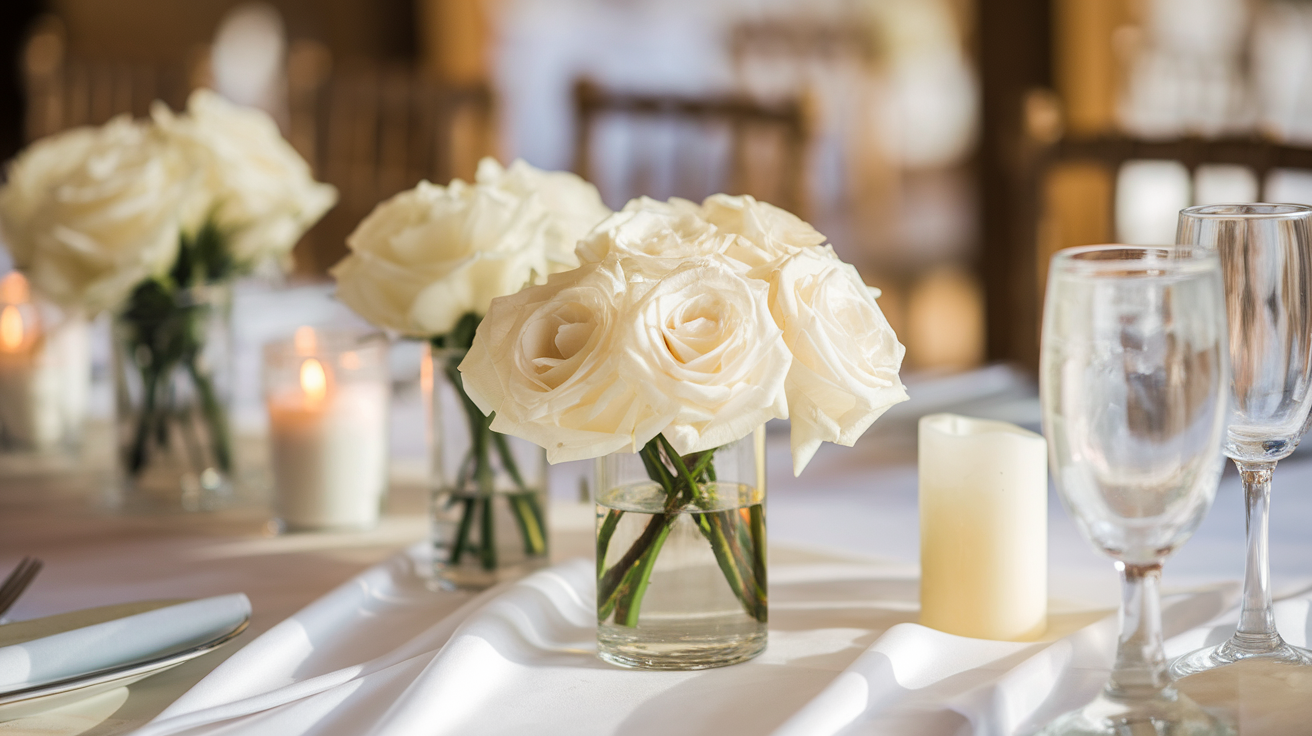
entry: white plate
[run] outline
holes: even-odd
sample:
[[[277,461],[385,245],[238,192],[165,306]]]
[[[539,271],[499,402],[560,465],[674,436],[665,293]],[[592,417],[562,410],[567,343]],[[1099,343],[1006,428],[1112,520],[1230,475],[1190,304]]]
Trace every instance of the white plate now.
[[[15,719],[51,709],[133,683],[186,662],[214,650],[240,635],[250,625],[248,616],[236,626],[203,642],[163,652],[146,659],[138,660],[72,677],[25,687],[21,689],[0,692],[0,721]],[[77,628],[120,618],[184,602],[180,600],[165,600],[134,603],[88,609],[30,621],[17,622],[0,626],[0,646],[15,644]]]

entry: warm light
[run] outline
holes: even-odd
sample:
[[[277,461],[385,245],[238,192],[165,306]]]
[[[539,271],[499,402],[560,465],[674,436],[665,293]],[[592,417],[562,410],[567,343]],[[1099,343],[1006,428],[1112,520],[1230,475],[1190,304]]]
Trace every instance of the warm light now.
[[[361,361],[358,353],[354,351],[350,351],[342,354],[339,361],[342,368],[349,371],[353,371],[358,370],[361,366]]]
[[[322,401],[327,392],[327,378],[324,368],[318,360],[312,358],[304,361],[300,370],[300,384],[308,400],[315,403]]]
[[[421,390],[425,396],[430,396],[433,388],[433,368],[431,351],[424,351],[420,366],[420,382]]]
[[[16,352],[22,347],[24,339],[24,329],[23,320],[18,308],[12,305],[7,305],[0,312],[0,350],[7,352]]]
[[[301,355],[306,355],[313,354],[317,348],[317,336],[314,329],[308,326],[301,326],[295,331],[293,341],[296,352]]]
[[[0,302],[11,304],[23,304],[30,301],[30,291],[27,279],[21,273],[14,271],[4,276],[0,281]]]

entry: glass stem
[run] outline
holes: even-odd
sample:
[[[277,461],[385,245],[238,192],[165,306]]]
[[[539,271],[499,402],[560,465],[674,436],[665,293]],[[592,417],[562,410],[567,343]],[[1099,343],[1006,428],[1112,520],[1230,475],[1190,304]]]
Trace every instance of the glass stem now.
[[[1246,524],[1247,556],[1241,613],[1232,645],[1247,653],[1260,653],[1273,651],[1281,646],[1282,642],[1275,625],[1269,581],[1269,558],[1268,535],[1270,492],[1270,484],[1275,463],[1238,463],[1243,485],[1246,503]]]
[[[1106,695],[1110,698],[1123,701],[1142,701],[1159,697],[1170,682],[1164,653],[1159,592],[1161,563],[1137,564],[1118,562],[1117,567],[1122,576],[1123,591],[1119,640],[1114,667],[1106,687]]]

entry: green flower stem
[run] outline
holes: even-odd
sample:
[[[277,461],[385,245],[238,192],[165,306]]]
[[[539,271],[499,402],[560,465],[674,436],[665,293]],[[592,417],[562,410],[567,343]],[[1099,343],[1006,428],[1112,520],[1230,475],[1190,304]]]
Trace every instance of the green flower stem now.
[[[230,472],[232,465],[232,456],[226,411],[219,400],[211,379],[199,366],[194,353],[184,362],[199,395],[202,411],[210,430],[210,436],[214,458],[219,470],[225,473]]]
[[[767,562],[766,557],[767,551],[765,531],[764,509],[762,505],[757,504],[749,507],[749,525],[753,551],[751,555],[754,567],[754,576],[756,587],[757,599],[762,602],[762,609],[768,611],[766,604],[767,600]]]
[[[458,499],[463,506],[456,538],[451,555],[451,564],[458,564],[468,545],[469,532],[472,525],[474,514],[474,507],[476,499],[472,497]]]
[[[624,514],[622,510],[610,509],[597,533],[597,553],[596,557],[597,575],[600,578],[604,571],[605,560],[608,553],[610,541],[620,520]]]
[[[668,527],[672,526],[675,516],[671,514],[659,514],[652,517],[640,535],[615,565],[601,575],[598,584],[598,592],[599,610],[613,608],[615,604],[614,600],[620,593],[625,578],[637,565],[642,556]]]
[[[642,599],[650,582],[650,575],[666,538],[680,514],[688,513],[710,545],[727,583],[748,614],[762,622],[766,620],[767,610],[764,568],[764,519],[758,507],[753,507],[745,520],[739,510],[715,511],[713,450],[681,457],[663,436],[658,435],[638,453],[649,477],[667,493],[664,512],[654,514],[643,531],[614,565],[605,570],[605,563],[614,532],[623,512],[613,508],[599,526],[597,539],[598,621],[605,621],[613,612],[616,625],[637,626]]]
[[[545,534],[539,510],[532,493],[506,494],[514,510],[514,516],[524,541],[525,553],[530,556],[542,554],[546,548]]]
[[[128,456],[128,468],[130,472],[134,476],[141,472],[145,466],[147,458],[147,447],[150,437],[150,431],[155,419],[156,385],[158,381],[158,374],[148,367],[142,367],[143,389],[143,404],[141,412],[137,419],[137,424],[133,444]]]
[[[481,548],[480,560],[485,570],[495,570],[498,562],[498,555],[495,540],[494,500],[496,496],[491,494],[480,497],[481,515]]]
[[[615,616],[617,622],[629,627],[637,627],[642,600],[650,581],[650,574],[662,547],[677,517],[668,517],[667,523],[663,524],[660,531],[652,543],[639,558],[634,570],[634,583],[632,591],[617,602]]]
[[[460,357],[453,356],[443,367],[444,373],[455,389],[466,415],[471,443],[455,485],[456,493],[472,490],[476,493],[463,504],[450,564],[457,564],[465,552],[476,550],[470,539],[477,515],[479,541],[476,548],[480,565],[486,570],[495,570],[500,562],[495,540],[495,500],[499,494],[506,498],[524,543],[525,554],[531,557],[546,555],[547,547],[545,518],[537,498],[537,492],[529,488],[518,467],[506,437],[490,428],[492,417],[485,416],[464,390],[462,377],[458,369]],[[519,490],[514,493],[496,493],[496,469],[492,460],[495,452],[502,469]],[[463,322],[456,329],[472,340],[473,328]]]

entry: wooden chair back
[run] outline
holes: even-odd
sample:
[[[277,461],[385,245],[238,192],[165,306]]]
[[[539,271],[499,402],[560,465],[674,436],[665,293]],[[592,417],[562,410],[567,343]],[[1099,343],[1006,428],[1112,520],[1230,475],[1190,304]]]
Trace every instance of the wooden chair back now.
[[[319,88],[291,95],[290,128],[296,133],[293,140],[315,165],[319,176],[339,189],[339,203],[311,232],[313,258],[304,258],[303,269],[325,270],[346,254],[345,237],[378,203],[425,180],[442,185],[457,177],[472,179],[479,158],[492,152],[492,94],[486,85],[451,86],[429,79],[409,67],[370,66],[347,69],[326,79]]]
[[[805,216],[804,169],[807,130],[801,105],[794,99],[769,104],[734,95],[695,96],[609,91],[585,80],[575,84],[576,124],[575,172],[597,184],[609,206],[618,207],[631,198],[643,194],[661,199],[678,196],[698,201],[713,193],[747,194]]]

